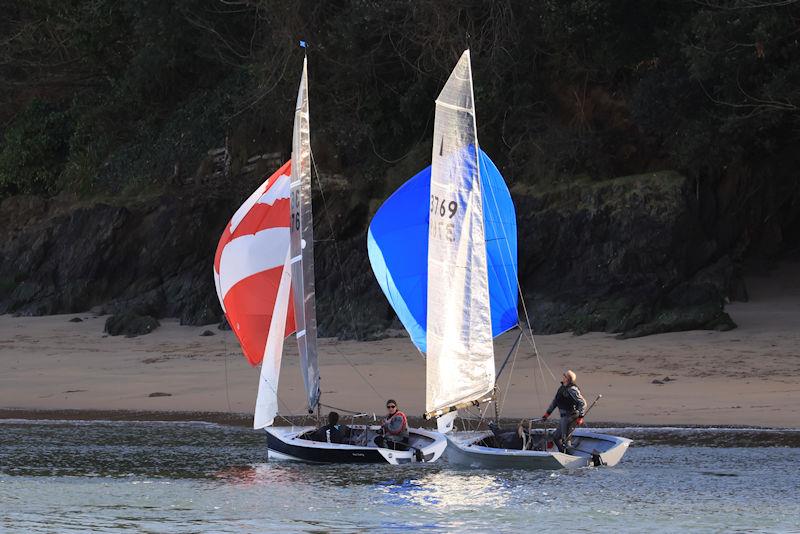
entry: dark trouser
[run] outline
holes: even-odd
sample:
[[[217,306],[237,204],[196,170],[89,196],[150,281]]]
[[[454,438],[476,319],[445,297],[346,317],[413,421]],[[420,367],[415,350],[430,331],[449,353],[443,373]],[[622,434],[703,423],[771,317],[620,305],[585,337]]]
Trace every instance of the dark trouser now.
[[[380,435],[373,439],[376,445],[381,448],[386,448],[394,450],[406,451],[409,450],[409,437],[399,438],[401,437],[392,438],[394,437],[386,438]]]
[[[553,435],[553,439],[560,452],[566,452],[566,448],[572,446],[568,439],[576,427],[577,415],[561,415],[559,425]]]

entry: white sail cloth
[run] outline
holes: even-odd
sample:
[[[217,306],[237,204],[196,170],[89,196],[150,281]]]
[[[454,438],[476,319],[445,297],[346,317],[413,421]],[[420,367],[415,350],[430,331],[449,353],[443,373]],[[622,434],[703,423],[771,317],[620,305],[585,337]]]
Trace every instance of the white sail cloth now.
[[[290,258],[288,249],[281,276],[265,349],[261,369],[253,425],[257,429],[272,425],[278,412],[278,398],[277,394],[284,339],[284,326],[289,307],[291,283]]]
[[[431,415],[451,407],[480,398],[494,387],[494,361],[483,214],[471,69],[469,51],[465,51],[436,101],[432,162],[428,259],[427,330],[427,375],[426,412]]]

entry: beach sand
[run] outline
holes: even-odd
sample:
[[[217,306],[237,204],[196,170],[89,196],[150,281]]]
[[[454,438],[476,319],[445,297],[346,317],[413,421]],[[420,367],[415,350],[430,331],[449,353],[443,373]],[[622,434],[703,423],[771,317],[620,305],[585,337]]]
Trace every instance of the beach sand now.
[[[586,421],[664,425],[744,425],[800,428],[800,264],[786,264],[767,275],[747,279],[751,301],[731,304],[726,308],[740,328],[728,332],[691,331],[620,340],[604,333],[543,335],[534,337],[540,356],[537,360],[530,340],[524,340],[497,385],[503,394],[501,416],[509,418],[540,417],[553,395],[560,375],[567,367],[574,370],[586,398],[591,402],[598,394],[604,395]],[[226,414],[252,414],[259,372],[245,361],[233,334],[214,327],[183,327],[169,318],[153,333],[135,338],[111,337],[103,333],[105,318],[82,313],[43,317],[0,316],[0,418],[38,411],[75,410],[91,414],[123,409],[140,412],[216,412],[223,420]],[[323,403],[345,409],[382,413],[386,397],[396,398],[409,416],[423,414],[425,394],[425,363],[407,337],[370,342],[319,340]],[[282,415],[303,415],[305,402],[294,339],[286,341],[279,393]],[[511,332],[498,338],[495,350],[499,367],[517,335]],[[485,408],[493,416],[495,406],[487,405],[473,410],[474,414]],[[200,336],[207,329],[214,336]],[[83,322],[69,322],[76,316]]]

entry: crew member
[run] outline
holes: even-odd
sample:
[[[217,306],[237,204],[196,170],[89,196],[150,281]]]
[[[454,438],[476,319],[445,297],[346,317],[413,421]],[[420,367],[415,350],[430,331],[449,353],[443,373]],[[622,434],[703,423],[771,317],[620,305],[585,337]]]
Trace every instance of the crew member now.
[[[381,425],[382,435],[376,437],[375,442],[378,446],[398,450],[408,450],[409,446],[409,434],[406,414],[397,409],[397,404],[394,399],[390,399],[386,402],[387,414]]]
[[[328,415],[328,424],[317,429],[314,434],[315,438],[315,441],[327,441],[340,444],[349,442],[350,430],[346,425],[341,425],[338,423],[340,417],[338,412],[332,411]]]
[[[569,439],[576,426],[582,425],[586,407],[586,402],[576,382],[576,374],[571,370],[567,370],[562,377],[561,383],[551,404],[541,419],[546,420],[557,406],[560,413],[560,423],[554,434],[553,439],[560,452],[567,452],[567,448],[571,446]]]

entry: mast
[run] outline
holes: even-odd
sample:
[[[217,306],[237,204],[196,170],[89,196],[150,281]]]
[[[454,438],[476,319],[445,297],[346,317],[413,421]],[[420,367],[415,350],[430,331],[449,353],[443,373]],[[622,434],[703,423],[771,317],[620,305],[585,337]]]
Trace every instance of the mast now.
[[[297,340],[302,372],[307,396],[309,414],[313,412],[319,402],[320,394],[320,379],[317,352],[317,330],[314,281],[313,224],[311,196],[311,160],[307,71],[307,57],[304,57],[302,75],[297,98],[293,131],[291,185],[290,254],[292,286]]]
[[[495,370],[483,208],[470,55],[468,49],[462,55],[436,101],[429,206],[427,296],[427,370],[426,417],[451,413],[460,406],[468,405],[492,392],[495,381]]]

